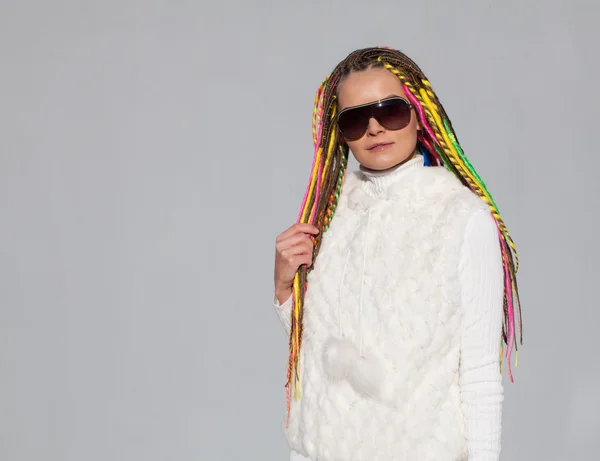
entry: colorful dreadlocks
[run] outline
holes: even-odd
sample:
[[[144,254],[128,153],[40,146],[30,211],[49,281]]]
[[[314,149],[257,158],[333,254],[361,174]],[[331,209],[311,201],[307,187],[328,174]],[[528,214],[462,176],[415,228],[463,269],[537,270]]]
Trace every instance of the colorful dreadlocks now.
[[[314,224],[320,231],[316,236],[311,236],[314,245],[313,264],[309,267],[302,266],[296,274],[293,285],[293,303],[289,344],[290,351],[286,385],[287,410],[289,415],[292,393],[296,399],[300,397],[299,359],[302,342],[304,297],[307,287],[307,275],[312,269],[319,250],[323,234],[327,231],[336,209],[347,169],[349,148],[339,137],[335,116],[337,112],[337,92],[340,82],[349,74],[371,68],[385,68],[397,76],[402,84],[405,93],[415,107],[423,128],[418,137],[418,148],[424,156],[426,165],[444,166],[456,175],[465,186],[469,188],[487,203],[496,222],[501,246],[504,272],[504,318],[501,341],[506,345],[506,356],[511,381],[514,381],[510,364],[511,355],[514,345],[516,360],[514,366],[518,366],[518,350],[515,318],[518,316],[519,341],[522,346],[522,323],[516,275],[518,268],[518,258],[515,245],[486,186],[464,154],[444,108],[433,91],[430,83],[418,66],[409,58],[399,51],[386,47],[359,49],[348,55],[321,84],[316,92],[312,123],[313,140],[315,148],[311,174],[297,222]],[[503,347],[501,342],[499,363],[502,374]]]

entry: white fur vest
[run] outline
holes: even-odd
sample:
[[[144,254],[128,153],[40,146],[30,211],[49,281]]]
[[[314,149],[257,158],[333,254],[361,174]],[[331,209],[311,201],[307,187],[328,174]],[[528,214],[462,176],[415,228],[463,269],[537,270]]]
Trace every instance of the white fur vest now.
[[[348,173],[333,221],[323,240],[313,271],[309,274],[305,305],[303,341],[300,359],[301,399],[292,401],[288,428],[284,432],[291,448],[315,461],[458,461],[468,459],[458,382],[462,320],[458,266],[465,227],[470,216],[487,205],[459,182],[453,174],[442,167],[419,167],[393,172],[383,181],[374,182],[360,171]]]

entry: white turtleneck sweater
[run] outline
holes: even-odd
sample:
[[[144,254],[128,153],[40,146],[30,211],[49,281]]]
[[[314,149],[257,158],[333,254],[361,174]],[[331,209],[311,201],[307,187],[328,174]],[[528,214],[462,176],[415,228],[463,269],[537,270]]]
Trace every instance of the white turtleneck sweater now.
[[[503,388],[499,367],[500,345],[503,311],[503,278],[501,253],[496,225],[490,214],[486,212],[478,212],[472,216],[466,228],[459,267],[464,314],[464,330],[461,341],[460,380],[461,397],[466,426],[466,434],[470,461],[498,461],[501,445],[501,427]],[[391,180],[396,179],[408,169],[424,167],[421,155],[391,170],[380,172],[361,170],[367,177],[374,189],[384,187]],[[283,322],[289,321],[292,303],[291,297],[281,305],[275,296],[274,304]],[[292,451],[290,461],[314,461]]]

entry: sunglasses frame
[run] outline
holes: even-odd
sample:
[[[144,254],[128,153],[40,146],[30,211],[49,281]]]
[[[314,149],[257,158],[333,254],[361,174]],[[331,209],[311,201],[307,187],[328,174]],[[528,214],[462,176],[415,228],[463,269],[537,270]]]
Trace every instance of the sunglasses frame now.
[[[339,127],[339,119],[345,112],[370,106],[375,106],[384,102],[392,100],[401,100],[405,102],[408,106],[411,112],[414,108],[410,101],[403,97],[399,96],[391,96],[386,98],[379,100],[355,106],[348,107],[344,109],[337,114],[335,118],[335,122],[338,130],[342,136],[344,136]],[[412,112],[410,115],[409,122],[403,127],[396,130],[392,130],[382,125],[386,130],[394,131],[398,131],[407,127],[410,122],[412,118]],[[353,139],[347,139],[345,136],[344,138],[351,142],[362,138],[366,132],[368,128],[368,122],[365,130],[359,138]],[[379,124],[382,122],[376,119]]]

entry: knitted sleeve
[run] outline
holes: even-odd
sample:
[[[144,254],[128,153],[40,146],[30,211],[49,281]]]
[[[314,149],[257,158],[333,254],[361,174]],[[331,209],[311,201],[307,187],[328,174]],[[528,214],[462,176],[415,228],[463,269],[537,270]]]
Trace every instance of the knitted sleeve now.
[[[273,305],[288,336],[290,332],[291,323],[292,295],[282,304],[280,304],[276,296],[274,294],[273,301]]]
[[[469,461],[498,461],[501,448],[501,428],[503,393],[502,379],[499,367],[500,344],[503,313],[503,278],[501,252],[496,225],[490,213],[483,209],[472,216],[466,228],[459,269],[464,313],[464,329],[461,341],[460,384],[462,405],[466,424],[466,434],[469,452]]]
[[[273,305],[282,323],[287,334],[289,335],[290,331],[291,314],[292,302],[292,295],[281,305],[275,294],[274,293],[273,301]],[[311,461],[310,459],[292,450],[291,449],[290,456],[290,461]]]

